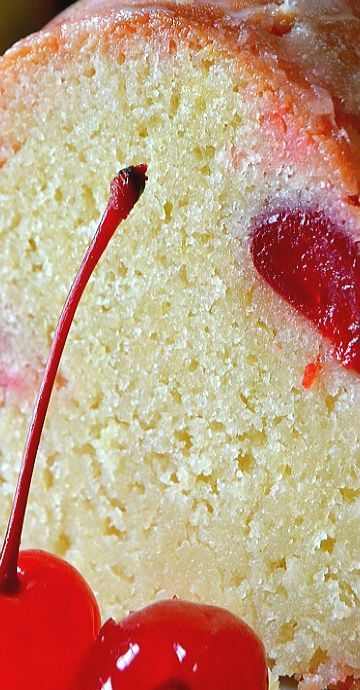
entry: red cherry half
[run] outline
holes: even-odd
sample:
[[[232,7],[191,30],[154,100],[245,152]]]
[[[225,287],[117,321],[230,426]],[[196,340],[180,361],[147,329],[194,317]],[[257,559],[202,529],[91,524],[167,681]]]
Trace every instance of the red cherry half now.
[[[201,605],[175,599],[157,603],[130,615],[118,624],[109,619],[103,627],[72,690],[268,690],[268,675],[265,651],[261,642],[252,630],[240,619],[224,609],[207,605]]]
[[[59,320],[38,395],[29,429],[18,483],[3,547],[0,556],[0,690],[68,690],[79,668],[80,661],[95,639],[100,626],[100,615],[94,596],[85,582],[73,567],[51,555],[40,551],[19,552],[26,507],[38,448],[44,423],[60,360],[77,307],[92,273],[120,222],[125,219],[144,190],[146,179],[146,164],[121,170],[111,183],[110,198],[97,231],[71,288]]]
[[[345,366],[351,368],[360,373],[360,255],[359,242],[353,240],[343,229],[327,218],[323,212],[306,209],[289,211],[279,210],[258,219],[255,224],[252,235],[251,250],[254,265],[262,277],[286,300],[298,311],[312,321],[324,336],[332,341],[337,359]]]
[[[68,690],[85,655],[96,638],[100,625],[100,616],[95,598],[85,581],[72,566],[52,555],[41,551],[23,551],[20,555],[18,569],[18,590],[12,596],[0,596],[0,688],[12,690]]]

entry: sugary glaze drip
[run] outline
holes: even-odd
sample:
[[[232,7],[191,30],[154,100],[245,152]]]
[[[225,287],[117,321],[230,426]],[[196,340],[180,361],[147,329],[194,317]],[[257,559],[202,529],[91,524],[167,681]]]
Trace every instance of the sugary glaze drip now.
[[[328,219],[323,212],[309,209],[288,211],[279,210],[258,219],[253,230],[251,245],[251,251],[254,264],[261,276],[285,299],[298,311],[311,320],[325,337],[329,338],[333,344],[336,357],[344,366],[349,367],[360,373],[360,253],[358,243],[351,240],[344,230]]]

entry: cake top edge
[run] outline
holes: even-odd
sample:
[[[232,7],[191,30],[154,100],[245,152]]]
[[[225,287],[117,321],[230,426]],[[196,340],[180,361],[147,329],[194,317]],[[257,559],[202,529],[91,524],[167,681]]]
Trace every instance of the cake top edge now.
[[[279,92],[285,79],[294,85],[300,105],[304,94],[309,94],[312,100],[327,102],[331,117],[335,117],[339,128],[343,128],[353,140],[354,149],[360,149],[360,57],[358,49],[358,38],[360,31],[360,8],[356,0],[276,0],[272,2],[261,0],[213,0],[212,4],[200,0],[177,2],[166,0],[80,0],[57,17],[40,31],[18,42],[0,59],[0,72],[26,73],[26,64],[44,64],[56,53],[75,55],[83,37],[90,36],[92,48],[116,43],[125,27],[132,25],[132,32],[137,31],[148,40],[149,35],[171,34],[179,45],[193,34],[220,45],[236,60],[245,60],[249,65],[262,63],[261,71]],[[101,40],[106,34],[109,39]]]
[[[146,12],[160,10],[167,10],[179,14],[199,13],[213,17],[216,12],[238,21],[243,22],[255,17],[259,18],[261,15],[292,14],[300,18],[336,18],[343,21],[352,20],[360,17],[360,9],[355,0],[338,0],[334,3],[327,0],[192,0],[157,0],[153,1],[145,0],[79,0],[53,20],[50,24],[60,23],[69,19],[79,18],[97,14],[103,14],[121,11]]]
[[[237,30],[245,26],[268,31],[275,27],[274,34],[281,37],[287,33],[287,27],[291,28],[298,22],[318,27],[322,26],[329,33],[339,25],[343,25],[342,32],[347,35],[355,33],[354,40],[350,40],[355,55],[357,45],[356,36],[360,30],[360,7],[356,0],[337,0],[333,2],[326,0],[214,0],[208,2],[202,0],[80,0],[58,15],[39,31],[17,42],[5,55],[12,54],[17,48],[43,38],[45,34],[52,33],[69,24],[87,22],[95,24],[97,20],[105,20],[114,21],[137,15],[165,15],[201,24],[205,30],[212,28],[228,31]]]

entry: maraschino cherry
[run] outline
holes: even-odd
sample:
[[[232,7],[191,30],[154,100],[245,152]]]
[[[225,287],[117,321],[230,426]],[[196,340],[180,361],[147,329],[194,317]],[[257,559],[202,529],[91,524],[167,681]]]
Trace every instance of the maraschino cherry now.
[[[360,255],[359,242],[352,239],[343,229],[328,218],[323,212],[307,208],[291,210],[277,210],[259,218],[253,228],[251,250],[254,265],[263,278],[286,300],[298,311],[312,321],[324,336],[332,342],[337,359],[346,367],[352,368],[360,374]]]
[[[103,626],[78,678],[72,690],[267,690],[268,680],[266,657],[263,645],[251,629],[236,616],[221,608],[173,599],[159,602],[129,616],[117,624],[111,619]]]
[[[60,359],[78,303],[89,279],[102,254],[120,222],[125,219],[139,198],[145,186],[147,165],[140,165],[122,170],[112,181],[110,198],[98,229],[82,263],[68,296],[58,324],[37,399],[26,442],[20,475],[0,560],[0,690],[66,690],[70,687],[82,661],[95,639],[100,627],[100,616],[95,598],[85,581],[74,568],[52,555],[41,551],[29,551],[19,552],[26,506],[37,452],[49,402]]]

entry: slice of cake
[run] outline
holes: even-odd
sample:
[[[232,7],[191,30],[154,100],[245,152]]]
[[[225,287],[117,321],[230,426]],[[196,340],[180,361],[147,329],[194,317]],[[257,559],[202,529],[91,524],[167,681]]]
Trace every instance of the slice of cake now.
[[[236,3],[224,5],[80,3],[42,32],[18,44],[0,61],[0,433],[1,524],[5,527],[33,400],[61,305],[105,203],[109,182],[119,167],[146,161],[150,168],[146,192],[115,238],[83,300],[66,350],[46,426],[27,519],[24,546],[43,547],[71,560],[88,580],[101,601],[104,615],[118,615],[162,597],[175,595],[225,606],[246,619],[264,639],[275,676],[299,674],[305,687],[321,688],[360,674],[359,463],[360,409],[358,240],[360,231],[360,104],[359,11],[355,2]]]

